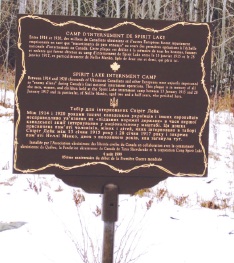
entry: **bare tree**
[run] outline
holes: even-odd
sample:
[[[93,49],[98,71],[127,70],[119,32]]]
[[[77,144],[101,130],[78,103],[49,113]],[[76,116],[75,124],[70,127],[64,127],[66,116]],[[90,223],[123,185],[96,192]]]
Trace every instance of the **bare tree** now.
[[[193,21],[194,19],[194,0],[190,0],[189,7],[189,21]]]
[[[12,32],[13,24],[15,23],[16,11],[16,7],[14,3],[8,4],[9,3],[4,3],[4,5],[1,5],[1,23],[0,38],[1,42],[0,43],[0,47],[1,61],[3,62],[2,66],[3,72],[4,70],[3,81],[3,92],[0,94],[2,95],[1,100],[1,102],[4,106],[6,103],[6,93],[9,85],[8,80],[8,76],[10,57],[10,51],[14,43],[12,40]]]
[[[94,0],[93,3],[93,17],[97,17],[97,0]]]
[[[27,0],[19,0],[19,14],[25,14],[26,12],[26,10]]]
[[[0,0],[0,28],[1,26],[1,19],[2,5],[2,0]]]
[[[125,9],[124,18],[128,18],[129,8],[129,1],[127,0],[125,0]]]
[[[195,19],[193,19],[197,22],[201,22],[202,20],[202,15],[201,17],[202,10],[202,6],[203,0],[195,0],[195,9],[194,7],[195,11]]]
[[[226,32],[226,10],[227,0],[223,0],[223,6],[222,15],[222,19],[221,36],[221,48],[220,52],[221,62],[221,70],[222,72],[224,68],[225,56],[225,48]]]
[[[80,16],[81,14],[81,0],[77,0],[77,15]]]
[[[146,0],[142,0],[141,5],[140,11],[141,9],[140,15],[141,19],[145,19],[147,15],[146,6]]]
[[[155,6],[154,19],[159,19],[160,10],[161,6],[161,0],[157,0],[156,2],[155,0]]]

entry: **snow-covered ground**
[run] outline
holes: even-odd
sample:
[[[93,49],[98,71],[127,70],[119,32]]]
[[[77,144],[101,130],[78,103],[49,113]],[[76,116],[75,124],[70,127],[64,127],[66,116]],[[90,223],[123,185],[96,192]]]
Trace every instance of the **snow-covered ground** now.
[[[217,262],[234,263],[233,249],[234,245],[234,118],[230,112],[211,113],[210,128],[209,173],[208,178],[170,178],[160,183],[142,197],[136,196],[121,195],[119,202],[119,219],[116,225],[115,246],[115,263],[125,263],[129,262],[146,263],[156,262],[165,263],[194,263]],[[12,120],[13,108],[4,108],[0,106],[0,262],[7,263],[20,262],[29,263],[58,263],[101,262],[103,224],[100,213],[103,198],[99,195],[87,194],[80,189],[75,189],[68,186],[52,175],[12,175],[13,124]],[[8,93],[9,101],[13,101],[13,93]]]

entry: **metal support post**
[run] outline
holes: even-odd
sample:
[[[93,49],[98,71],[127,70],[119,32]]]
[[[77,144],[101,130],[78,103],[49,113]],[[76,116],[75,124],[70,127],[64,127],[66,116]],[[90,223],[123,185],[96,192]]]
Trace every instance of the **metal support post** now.
[[[118,219],[118,187],[113,184],[109,184],[104,187],[103,201],[102,208],[102,219],[104,222],[104,227],[103,244],[102,263],[113,263],[114,241],[115,227],[115,223]]]

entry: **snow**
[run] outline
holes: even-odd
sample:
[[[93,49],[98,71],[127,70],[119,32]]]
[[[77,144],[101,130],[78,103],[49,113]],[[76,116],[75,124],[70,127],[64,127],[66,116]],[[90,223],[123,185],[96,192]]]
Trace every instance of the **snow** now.
[[[158,184],[142,197],[123,195],[119,196],[119,219],[116,225],[114,262],[135,262],[139,263],[152,262],[168,263],[219,262],[232,263],[234,259],[233,253],[234,239],[234,119],[232,114],[228,112],[210,113],[209,173],[207,178],[170,178]],[[13,107],[5,108],[0,105],[0,249],[0,262],[9,263],[18,262],[33,263],[58,263],[101,262],[103,226],[100,214],[102,195],[87,194],[81,189],[76,189],[68,186],[52,175],[12,175],[13,123]],[[218,209],[208,209],[209,204],[217,205]],[[9,99],[12,103],[13,93],[8,93]],[[73,202],[76,196],[77,205]]]

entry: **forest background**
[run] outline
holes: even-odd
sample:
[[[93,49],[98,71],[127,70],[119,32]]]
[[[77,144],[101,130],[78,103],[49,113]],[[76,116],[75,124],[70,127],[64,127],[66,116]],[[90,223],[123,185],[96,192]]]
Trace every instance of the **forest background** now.
[[[6,94],[8,90],[14,90],[15,58],[15,53],[17,37],[17,14],[52,15],[86,16],[93,17],[108,17],[130,19],[140,19],[163,20],[201,22],[208,22],[212,24],[212,55],[211,84],[210,93],[212,101],[212,109],[216,111],[223,110],[229,110],[233,111],[234,97],[234,4],[234,0],[92,0],[0,0],[0,98],[0,105],[7,106]]]

